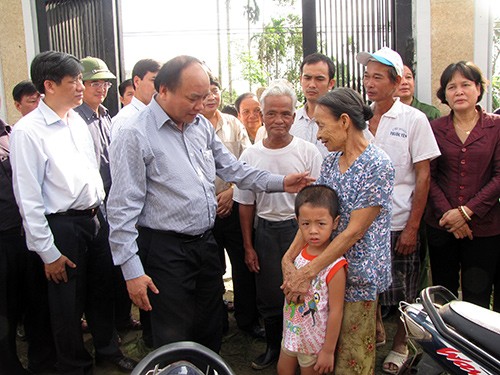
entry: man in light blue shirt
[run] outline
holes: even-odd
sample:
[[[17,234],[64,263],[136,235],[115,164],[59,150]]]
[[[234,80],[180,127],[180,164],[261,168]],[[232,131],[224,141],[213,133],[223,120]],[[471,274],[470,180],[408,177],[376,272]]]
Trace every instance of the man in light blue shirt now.
[[[254,169],[240,162],[229,152],[216,135],[214,127],[200,114],[205,97],[209,94],[209,78],[201,62],[193,57],[179,56],[166,63],[160,70],[155,81],[155,88],[158,93],[147,107],[123,125],[110,147],[111,170],[113,183],[108,202],[109,223],[111,228],[110,241],[115,264],[121,265],[131,298],[140,309],[152,311],[151,318],[154,345],[158,347],[168,343],[186,340],[199,342],[217,352],[220,348],[222,337],[222,272],[217,245],[211,232],[216,215],[215,175],[228,182],[234,183],[244,190],[296,192],[312,181],[307,172],[281,176]]]

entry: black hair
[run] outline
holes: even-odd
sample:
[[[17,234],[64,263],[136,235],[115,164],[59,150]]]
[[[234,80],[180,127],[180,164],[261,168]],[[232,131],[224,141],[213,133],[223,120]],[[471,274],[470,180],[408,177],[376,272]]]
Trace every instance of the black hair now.
[[[118,85],[119,94],[122,98],[124,96],[125,92],[128,87],[134,87],[133,81],[130,77],[130,79],[127,79],[120,83],[119,87]]]
[[[374,116],[371,108],[363,102],[363,100],[359,93],[348,87],[343,87],[341,88],[337,88],[320,97],[317,104],[323,106],[328,109],[333,116],[338,119],[343,114],[347,114],[350,118],[355,127],[359,130],[364,130],[367,126],[366,122]]]
[[[30,72],[32,81],[39,93],[45,93],[44,81],[49,80],[53,81],[59,85],[65,76],[76,77],[83,72],[83,67],[78,59],[74,56],[66,53],[54,51],[46,51],[36,55],[31,64]]]
[[[253,97],[258,101],[257,95],[251,92],[247,92],[240,95],[236,100],[234,104],[235,107],[238,113],[240,113],[240,107],[243,100],[247,98],[251,98]]]
[[[182,71],[188,67],[193,64],[199,64],[203,66],[203,63],[198,59],[194,57],[185,55],[181,55],[173,58],[164,64],[160,69],[157,75],[154,83],[156,91],[160,93],[160,87],[164,86],[169,90],[174,92],[178,88],[180,84],[180,80]]]
[[[234,105],[226,105],[222,108],[221,112],[224,113],[232,115],[235,117],[238,117],[238,113]]]
[[[309,204],[315,207],[320,207],[328,209],[332,219],[336,218],[338,214],[338,198],[337,194],[334,189],[326,185],[309,185],[301,190],[297,195],[295,201],[295,214],[298,219],[299,213],[301,207],[305,204]]]
[[[440,86],[436,94],[443,104],[449,105],[446,99],[446,86],[451,80],[454,74],[458,72],[463,75],[467,79],[472,81],[476,84],[479,84],[480,88],[480,94],[477,99],[476,103],[482,100],[485,89],[485,85],[486,83],[482,73],[479,67],[472,62],[460,61],[459,62],[450,64],[443,72],[440,79]]]
[[[219,90],[221,89],[221,85],[217,77],[216,77],[209,71],[207,72],[209,77],[211,87],[213,85],[217,86]]]
[[[303,71],[303,66],[311,64],[315,64],[319,62],[323,62],[327,64],[328,68],[329,81],[330,80],[332,80],[335,76],[335,65],[332,59],[325,55],[320,53],[314,53],[305,57],[300,66],[300,70],[301,76]]]
[[[132,81],[136,75],[137,76],[142,80],[147,73],[150,72],[155,73],[159,71],[161,66],[160,63],[153,59],[142,59],[137,62],[134,66],[132,72]]]
[[[406,67],[411,71],[413,79],[415,79],[416,75],[416,70],[414,66],[414,65],[404,63],[404,67]],[[403,73],[404,75],[404,71],[403,69]]]
[[[12,92],[13,100],[17,102],[21,102],[22,98],[25,96],[30,96],[34,94],[38,93],[38,91],[34,85],[30,80],[24,80],[15,85]]]
[[[399,76],[395,67],[394,66],[386,65],[388,69],[389,78],[392,83],[396,83],[398,79]]]

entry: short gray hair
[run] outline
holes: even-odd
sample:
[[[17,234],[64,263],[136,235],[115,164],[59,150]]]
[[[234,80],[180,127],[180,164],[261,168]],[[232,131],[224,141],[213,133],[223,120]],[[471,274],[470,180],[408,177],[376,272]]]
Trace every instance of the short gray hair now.
[[[260,101],[261,107],[263,113],[265,110],[265,99],[270,96],[289,96],[292,100],[292,108],[294,112],[296,107],[297,101],[297,96],[292,84],[288,81],[284,79],[279,79],[271,82],[269,86],[265,89],[261,96]]]

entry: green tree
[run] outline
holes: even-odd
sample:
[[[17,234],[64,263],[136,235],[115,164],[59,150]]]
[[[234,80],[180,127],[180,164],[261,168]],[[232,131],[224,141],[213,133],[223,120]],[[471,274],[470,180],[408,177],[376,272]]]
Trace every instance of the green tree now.
[[[286,78],[293,83],[297,81],[302,54],[302,36],[301,21],[299,17],[290,13],[287,17],[276,18],[272,18],[270,23],[264,26],[263,31],[253,37],[257,44],[257,56],[268,75],[270,79]]]
[[[260,18],[260,9],[257,0],[247,0],[244,10],[247,20],[247,31],[248,37],[246,52],[239,53],[238,58],[243,66],[242,71],[243,78],[248,81],[250,92],[253,85],[266,86],[271,79],[284,78],[298,86],[300,75],[299,69],[302,58],[302,23],[300,17],[292,14],[279,18],[272,18],[269,24],[263,26],[263,31],[251,36],[251,24],[256,24]],[[286,8],[294,5],[297,0],[272,0],[280,6]]]
[[[492,78],[491,82],[492,88],[492,104],[493,110],[500,108],[500,66],[497,65],[500,64],[500,18],[496,18],[494,22],[493,31],[493,42],[492,65]]]
[[[239,55],[239,60],[243,67],[242,72],[242,76],[249,84],[251,89],[253,85],[261,86],[265,86],[268,81],[268,76],[265,71],[260,61],[254,58],[251,53],[245,52]]]

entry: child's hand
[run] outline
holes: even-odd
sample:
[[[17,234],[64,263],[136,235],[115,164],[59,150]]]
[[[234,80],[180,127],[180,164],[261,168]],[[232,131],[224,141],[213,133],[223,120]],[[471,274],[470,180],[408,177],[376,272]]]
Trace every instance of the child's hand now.
[[[324,350],[322,349],[318,354],[317,361],[315,365],[314,366],[314,370],[318,372],[320,374],[325,374],[333,372],[334,368],[334,353],[329,351]]]

